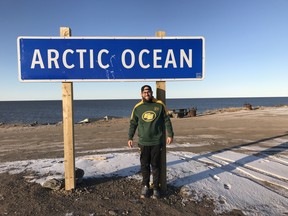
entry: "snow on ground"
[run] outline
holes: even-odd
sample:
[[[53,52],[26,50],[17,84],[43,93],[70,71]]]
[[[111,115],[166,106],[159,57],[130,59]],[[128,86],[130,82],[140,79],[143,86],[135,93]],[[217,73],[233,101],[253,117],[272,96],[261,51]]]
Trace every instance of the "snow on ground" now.
[[[247,215],[281,215],[288,214],[288,158],[287,156],[288,150],[287,146],[288,140],[281,140],[281,143],[277,142],[270,143],[268,149],[250,146],[248,150],[258,151],[259,154],[250,155],[233,151],[233,149],[215,153],[210,153],[196,154],[189,152],[181,152],[173,150],[178,144],[171,145],[167,154],[167,183],[181,188],[187,196],[183,197],[184,205],[189,200],[201,201],[204,196],[213,199],[216,205],[215,213],[219,213],[235,209],[239,209]],[[95,155],[89,155],[76,158],[76,167],[83,169],[85,172],[85,178],[97,178],[111,176],[121,176],[140,179],[139,170],[139,154],[127,148],[119,148],[117,149],[106,149],[94,151]],[[63,178],[64,168],[63,159],[58,158],[8,162],[0,164],[0,172],[19,173],[26,171],[33,171],[38,174],[31,180],[41,184],[48,179],[55,178]],[[271,148],[278,151],[271,156],[264,153]],[[186,143],[184,147],[191,147],[195,145]]]

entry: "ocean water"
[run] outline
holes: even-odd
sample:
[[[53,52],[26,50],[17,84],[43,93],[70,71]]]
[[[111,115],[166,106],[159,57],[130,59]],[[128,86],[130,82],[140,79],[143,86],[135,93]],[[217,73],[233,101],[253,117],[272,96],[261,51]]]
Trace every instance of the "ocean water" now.
[[[62,121],[62,100],[57,101],[0,101],[0,122],[2,123],[29,124],[37,121],[40,124],[46,124],[48,123],[53,124]],[[166,104],[168,109],[197,108],[197,114],[200,114],[206,111],[230,107],[241,107],[246,103],[250,103],[253,107],[262,106],[267,106],[288,105],[288,97],[262,97],[260,98],[221,98],[189,99],[167,99]],[[126,117],[130,117],[132,109],[139,99],[132,99],[126,100],[74,100],[73,104],[74,112],[74,122],[76,123],[86,118],[97,118],[101,119],[105,116]]]

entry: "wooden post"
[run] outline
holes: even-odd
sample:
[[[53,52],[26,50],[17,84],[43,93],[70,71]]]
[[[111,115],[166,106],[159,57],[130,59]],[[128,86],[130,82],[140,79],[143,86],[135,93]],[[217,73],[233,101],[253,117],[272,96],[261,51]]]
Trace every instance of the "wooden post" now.
[[[163,146],[161,154],[160,174],[160,187],[162,192],[166,192],[167,190],[167,174],[166,155],[166,135],[164,136],[163,145]],[[160,100],[165,104],[166,104],[166,82],[164,81],[156,81],[156,98]],[[164,37],[166,36],[166,32],[162,31],[157,31],[156,34],[157,37]],[[163,133],[166,134],[166,131]]]
[[[64,158],[65,186],[65,190],[70,190],[75,189],[76,184],[75,181],[75,161],[74,138],[74,127],[73,104],[73,83],[71,82],[62,82],[62,98],[63,120],[63,125],[64,147]],[[70,37],[71,35],[71,29],[67,27],[61,27],[60,30],[60,36],[66,37]]]

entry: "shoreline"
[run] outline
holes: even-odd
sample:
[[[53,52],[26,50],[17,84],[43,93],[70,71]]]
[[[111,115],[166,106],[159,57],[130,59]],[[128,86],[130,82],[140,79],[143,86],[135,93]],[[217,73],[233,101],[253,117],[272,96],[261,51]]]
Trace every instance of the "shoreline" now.
[[[196,116],[188,117],[190,116],[177,117],[173,117],[172,114],[170,116],[171,119],[175,119],[175,118],[179,119],[188,118],[192,118],[210,115],[213,115],[223,113],[234,113],[247,110],[252,111],[263,110],[281,108],[287,108],[288,106],[288,105],[278,104],[280,105],[270,106],[259,106],[253,107],[252,105],[251,109],[248,108],[244,106],[240,107],[229,107],[217,109],[207,110],[201,113],[197,113],[197,109],[196,112]],[[40,123],[37,121],[33,121],[30,123],[14,123],[0,122],[0,127],[10,126],[11,127],[28,127],[43,126],[56,125],[54,126],[62,125],[62,121],[56,122],[52,122]],[[108,116],[102,116],[104,117],[94,118],[86,118],[74,123],[74,125],[85,124],[92,124],[96,122],[107,121],[121,119],[128,119],[129,117]],[[169,112],[172,113],[172,110],[169,110]]]
[[[12,101],[10,102],[0,102],[0,123],[10,124],[31,124],[35,123],[44,124],[56,124],[62,121],[63,117],[61,101]],[[173,99],[166,99],[166,105],[168,110],[181,109],[197,109],[196,111],[198,115],[202,115],[209,111],[217,109],[225,109],[229,107],[242,107],[246,104],[250,104],[254,107],[264,106],[266,107],[273,106],[277,106],[285,104],[287,105],[287,98],[283,97],[263,97],[243,98],[211,98],[203,99],[199,98]],[[74,100],[74,122],[76,123],[88,118],[104,118],[105,116],[130,117],[133,108],[140,99],[130,100],[123,99],[121,100]]]

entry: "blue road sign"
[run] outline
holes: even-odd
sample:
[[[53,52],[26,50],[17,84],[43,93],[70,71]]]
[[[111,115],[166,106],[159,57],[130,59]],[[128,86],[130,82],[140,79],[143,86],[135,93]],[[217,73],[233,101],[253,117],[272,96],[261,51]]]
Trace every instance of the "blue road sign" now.
[[[141,81],[192,80],[204,80],[205,42],[203,37],[146,37],[66,37],[19,37],[17,41],[18,53],[18,58],[19,80],[23,82],[43,82],[47,81],[51,82],[74,81]]]

